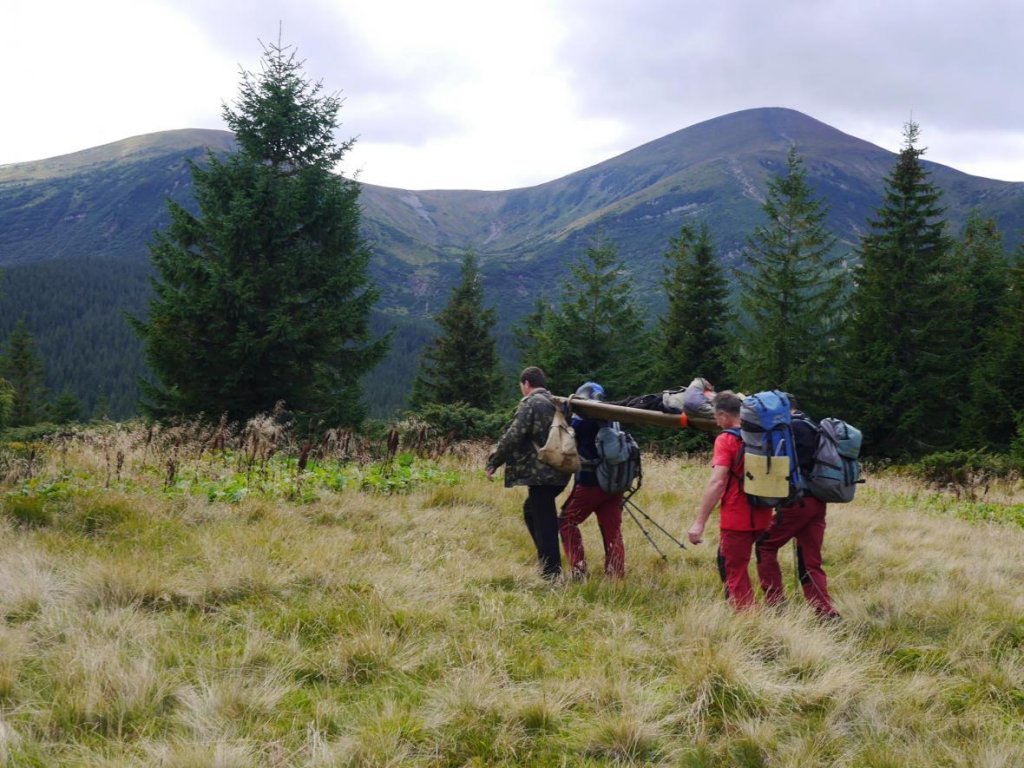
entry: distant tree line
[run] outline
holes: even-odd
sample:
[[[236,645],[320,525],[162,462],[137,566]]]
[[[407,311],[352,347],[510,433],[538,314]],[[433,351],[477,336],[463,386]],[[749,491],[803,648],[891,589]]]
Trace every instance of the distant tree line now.
[[[741,269],[733,270],[739,289],[736,303],[730,301],[729,279],[713,251],[707,224],[685,225],[668,246],[663,285],[667,308],[652,326],[645,326],[632,291],[628,267],[617,258],[615,246],[599,237],[589,245],[556,296],[538,296],[534,312],[517,329],[522,362],[546,369],[552,389],[565,395],[587,380],[599,380],[614,399],[683,385],[700,375],[718,385],[749,393],[774,387],[793,392],[812,415],[839,415],[863,429],[868,454],[902,459],[965,448],[1024,454],[1024,270],[1020,252],[1013,259],[1004,251],[996,221],[974,210],[957,239],[948,235],[939,190],[930,181],[921,161],[918,125],[907,123],[903,147],[885,183],[885,197],[850,262],[841,255],[823,223],[828,211],[811,193],[799,153],[791,148],[785,172],[771,181],[763,208],[765,220],[749,236]],[[460,295],[456,289],[440,327],[449,347],[461,337],[450,321]],[[480,312],[473,319],[473,344],[480,344]],[[461,398],[437,392],[436,402],[451,405]],[[428,359],[434,368],[447,366],[434,352]],[[491,375],[494,367],[484,367],[475,376]]]
[[[1020,255],[1006,254],[995,221],[974,210],[956,237],[949,233],[940,195],[922,164],[918,125],[907,123],[903,148],[885,182],[884,199],[852,255],[843,253],[825,225],[828,209],[812,194],[798,149],[791,148],[784,171],[770,181],[760,223],[750,232],[740,266],[726,273],[706,222],[691,220],[666,244],[661,315],[648,322],[616,244],[600,234],[587,243],[562,283],[537,299],[532,312],[512,331],[520,363],[544,367],[552,390],[566,395],[586,380],[600,381],[613,400],[684,385],[697,375],[744,393],[775,387],[795,393],[812,416],[839,415],[864,430],[867,453],[899,459],[961,448],[1024,452],[1024,275]],[[170,223],[152,243],[151,293],[139,282],[130,324],[142,341],[151,378],[139,378],[128,340],[89,344],[83,334],[78,355],[123,354],[120,369],[136,372],[146,414],[162,419],[185,415],[240,420],[272,410],[280,400],[307,430],[361,423],[365,416],[366,378],[392,343],[409,369],[417,368],[409,411],[455,433],[482,438],[499,429],[515,400],[515,381],[503,367],[496,330],[500,309],[488,305],[478,257],[466,252],[457,284],[431,326],[393,337],[372,314],[379,293],[368,274],[369,252],[359,233],[358,185],[334,173],[351,144],[334,141],[340,100],[305,78],[292,50],[268,45],[260,73],[244,73],[238,102],[223,112],[239,143],[235,153],[191,165],[196,209],[169,202]],[[76,418],[120,408],[129,383],[96,385],[106,402],[82,403],[76,396],[75,359],[43,361],[23,318],[10,325],[12,301],[0,297],[0,320],[11,328],[0,349],[0,424],[19,425],[50,417]],[[46,366],[66,367],[67,389],[54,398],[46,389]],[[52,308],[51,323],[89,329],[88,317],[68,319]],[[395,386],[394,376],[376,374],[371,399]],[[104,304],[102,282],[86,283],[93,304]],[[54,295],[66,289],[50,274]]]

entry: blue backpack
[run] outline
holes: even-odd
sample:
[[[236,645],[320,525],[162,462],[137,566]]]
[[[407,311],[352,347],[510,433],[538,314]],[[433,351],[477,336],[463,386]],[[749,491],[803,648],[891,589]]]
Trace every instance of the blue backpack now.
[[[771,390],[749,396],[743,400],[740,413],[741,428],[727,430],[742,440],[744,448],[744,464],[743,487],[751,503],[758,506],[775,506],[788,504],[798,498],[801,492],[802,480],[796,453],[796,444],[792,428],[790,402],[785,393],[778,390]]]

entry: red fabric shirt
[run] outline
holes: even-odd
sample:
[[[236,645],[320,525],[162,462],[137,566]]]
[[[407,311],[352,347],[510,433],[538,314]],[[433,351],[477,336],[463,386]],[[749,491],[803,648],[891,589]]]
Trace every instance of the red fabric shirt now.
[[[744,468],[742,448],[742,441],[731,433],[721,432],[715,440],[712,461],[712,466],[723,466],[729,469],[730,477],[720,502],[720,528],[724,530],[740,531],[763,530],[770,526],[772,519],[772,507],[751,506],[743,489],[742,481]]]

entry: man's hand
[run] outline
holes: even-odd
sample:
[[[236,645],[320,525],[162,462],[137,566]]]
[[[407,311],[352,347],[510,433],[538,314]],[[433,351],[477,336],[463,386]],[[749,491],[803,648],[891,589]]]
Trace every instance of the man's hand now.
[[[487,468],[486,469],[486,478],[489,482],[493,480],[493,476],[495,471],[494,468],[489,467]]]
[[[703,540],[702,538],[705,526],[699,521],[693,524],[689,530],[687,535],[690,542],[694,545],[700,544]]]

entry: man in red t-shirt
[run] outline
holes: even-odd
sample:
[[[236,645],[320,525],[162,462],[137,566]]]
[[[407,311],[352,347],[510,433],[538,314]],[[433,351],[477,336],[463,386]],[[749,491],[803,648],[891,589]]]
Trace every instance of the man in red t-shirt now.
[[[701,543],[706,525],[715,506],[720,503],[720,538],[718,556],[719,569],[726,586],[726,595],[735,608],[740,609],[754,605],[754,594],[748,570],[751,554],[758,539],[772,523],[772,508],[751,505],[743,489],[743,447],[741,438],[725,430],[739,427],[741,400],[735,393],[727,390],[716,395],[713,402],[715,422],[722,431],[715,440],[712,462],[712,475],[704,491],[696,520],[688,531],[688,537],[693,545]]]

